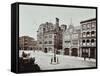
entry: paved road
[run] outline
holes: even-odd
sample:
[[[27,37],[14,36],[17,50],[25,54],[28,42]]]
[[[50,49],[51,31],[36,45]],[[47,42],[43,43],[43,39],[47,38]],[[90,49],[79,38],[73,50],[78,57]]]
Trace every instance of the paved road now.
[[[55,64],[50,64],[51,62],[51,58],[53,57],[53,53],[47,53],[39,52],[35,52],[31,51],[31,57],[35,57],[36,61],[34,62],[37,63],[39,65],[42,70],[46,70],[57,69],[65,69],[78,68],[94,67],[96,66],[96,62],[92,60],[88,60],[84,61],[84,59],[77,57],[68,56],[62,55],[57,55],[57,56],[59,60],[59,64],[53,65]]]

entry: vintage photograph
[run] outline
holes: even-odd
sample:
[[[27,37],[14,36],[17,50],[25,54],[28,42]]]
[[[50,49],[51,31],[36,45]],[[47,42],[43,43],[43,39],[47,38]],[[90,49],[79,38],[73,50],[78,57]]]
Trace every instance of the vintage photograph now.
[[[22,72],[36,72],[48,70],[54,70],[69,69],[88,68],[96,67],[96,58],[97,54],[96,39],[97,39],[96,34],[97,36],[96,28],[97,24],[96,19],[97,21],[96,14],[96,9],[94,8],[87,8],[81,7],[83,8],[77,7],[68,7],[50,6],[32,5],[19,5],[19,70]]]

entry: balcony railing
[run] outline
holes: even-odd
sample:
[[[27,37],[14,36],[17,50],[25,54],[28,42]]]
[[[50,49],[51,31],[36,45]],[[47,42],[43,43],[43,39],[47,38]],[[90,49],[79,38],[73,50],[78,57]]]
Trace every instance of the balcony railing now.
[[[96,37],[96,34],[91,34],[92,37]]]
[[[81,46],[96,46],[96,42],[92,43],[91,42],[87,43],[86,42],[81,44],[83,45]]]

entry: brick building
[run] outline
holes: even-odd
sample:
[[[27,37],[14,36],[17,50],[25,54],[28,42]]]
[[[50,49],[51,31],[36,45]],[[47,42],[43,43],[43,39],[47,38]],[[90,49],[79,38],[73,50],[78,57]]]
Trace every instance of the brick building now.
[[[84,54],[89,58],[96,58],[96,18],[92,18],[94,19],[85,20],[80,22],[81,26],[81,32],[80,45],[80,49],[81,55],[79,55],[83,57],[84,55]]]
[[[19,37],[19,49],[22,50],[36,50],[37,48],[37,41],[34,40],[34,38],[27,36],[23,36]]]
[[[62,36],[63,26],[62,29],[59,25],[59,20],[60,19],[56,18],[56,23],[54,24],[50,22],[47,22],[40,25],[38,30],[37,33],[37,37],[38,49],[43,51],[46,52],[54,52],[55,49],[56,51],[56,53],[60,53],[60,51],[58,50],[62,49]]]

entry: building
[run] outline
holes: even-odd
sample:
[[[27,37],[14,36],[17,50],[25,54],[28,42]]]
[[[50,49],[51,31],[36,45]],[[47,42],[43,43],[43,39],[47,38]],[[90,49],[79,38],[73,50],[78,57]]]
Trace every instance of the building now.
[[[23,36],[19,37],[19,49],[22,50],[36,50],[37,48],[37,41],[34,40],[34,38],[27,36]]]
[[[80,22],[81,26],[81,32],[80,45],[80,49],[81,55],[79,56],[83,57],[85,53],[85,55],[86,57],[91,58],[96,58],[96,18],[92,18],[94,19],[85,20]]]
[[[66,55],[75,56],[79,56],[80,52],[79,54],[79,47],[80,33],[80,26],[74,27],[73,24],[70,24],[68,28],[63,32],[63,54]]]
[[[38,30],[37,33],[37,37],[38,49],[43,51],[46,52],[54,52],[55,49],[56,51],[56,53],[60,53],[60,51],[58,50],[62,49],[62,31],[64,28],[63,26],[61,30],[61,27],[59,25],[59,20],[60,19],[56,18],[56,23],[54,24],[50,22],[47,22],[40,25]]]

